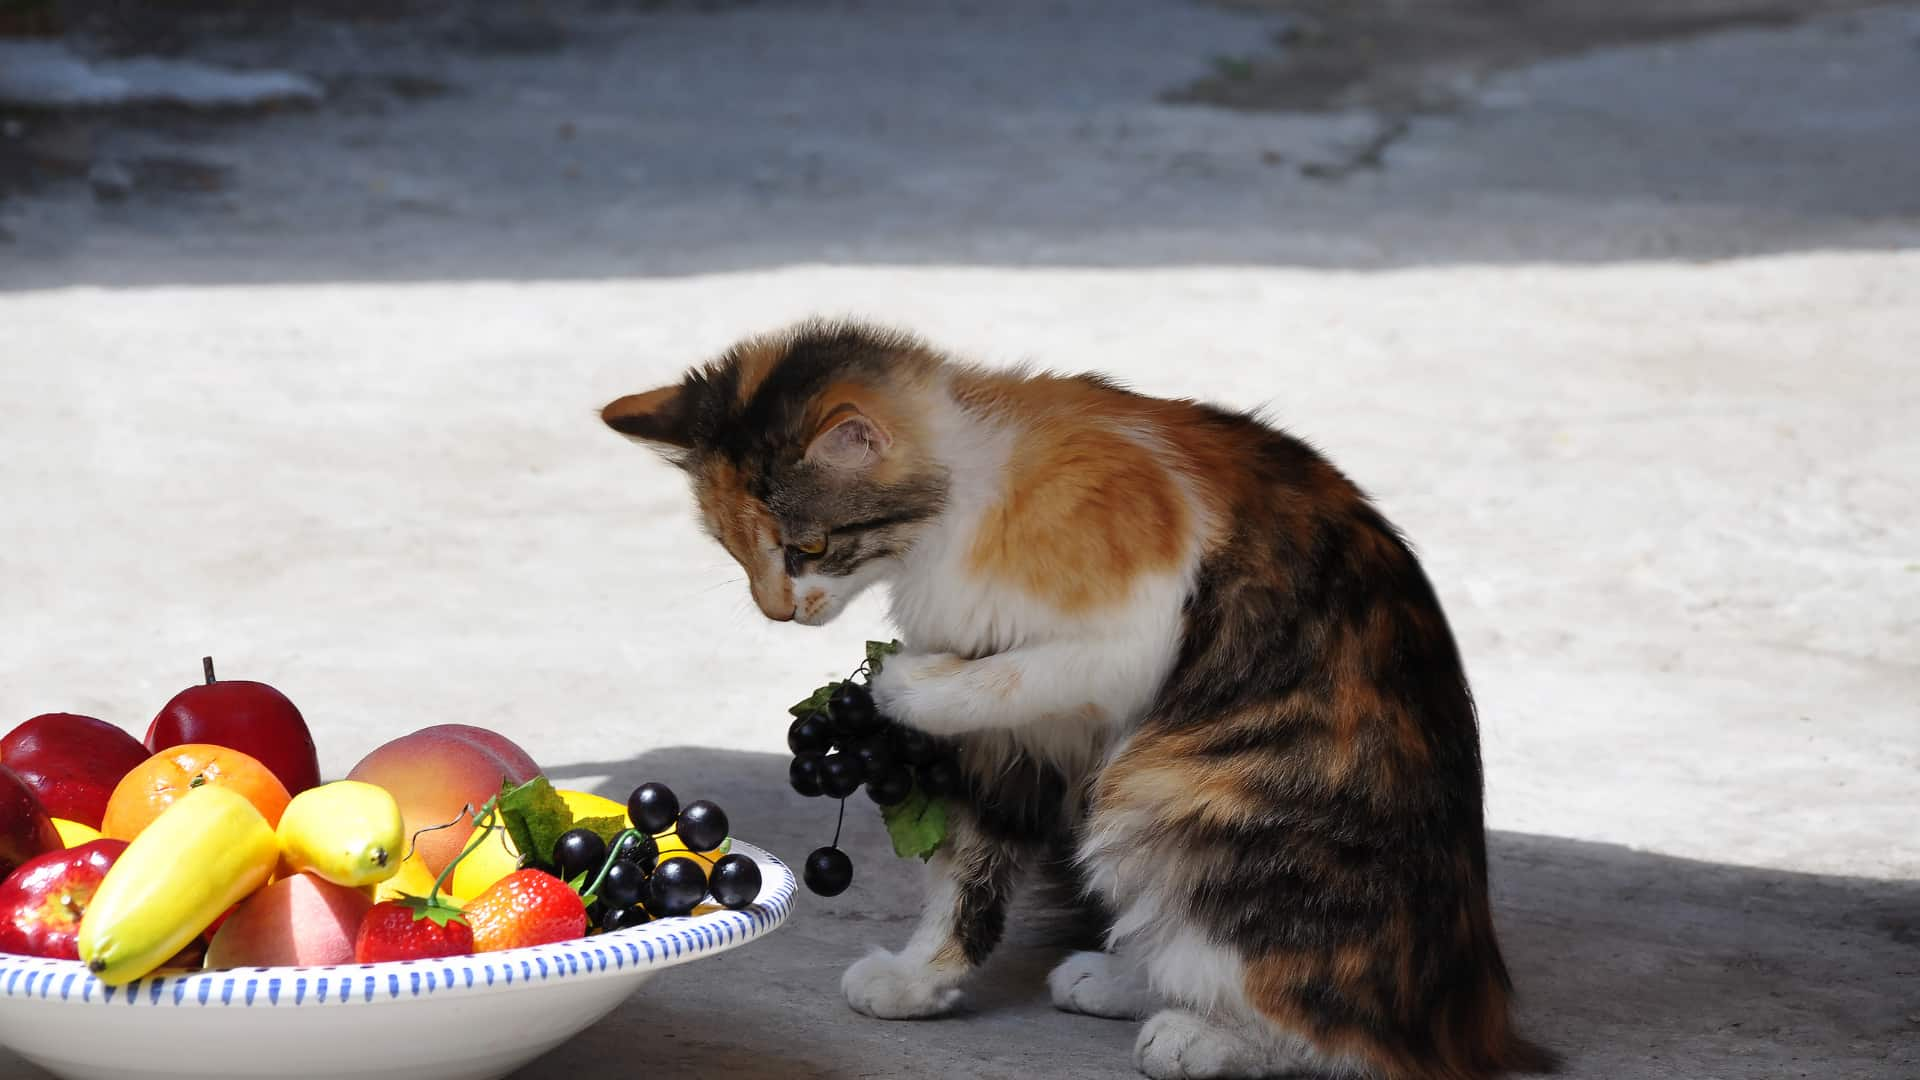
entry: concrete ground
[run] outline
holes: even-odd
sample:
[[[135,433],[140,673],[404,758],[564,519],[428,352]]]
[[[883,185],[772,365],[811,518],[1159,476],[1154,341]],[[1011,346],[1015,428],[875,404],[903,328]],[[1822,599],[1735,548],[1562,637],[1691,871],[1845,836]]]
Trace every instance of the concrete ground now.
[[[598,404],[659,382],[738,335],[821,310],[896,321],[977,359],[1106,370],[1150,391],[1256,406],[1330,451],[1415,539],[1456,625],[1482,705],[1496,905],[1528,1032],[1567,1055],[1566,1076],[1589,1080],[1920,1076],[1920,119],[1920,6],[1908,4],[1568,54],[1465,78],[1441,111],[1245,112],[1161,103],[1161,96],[1270,48],[1275,18],[1165,0],[793,3],[581,12],[560,23],[303,17],[179,42],[196,58],[316,75],[331,97],[311,112],[10,118],[0,230],[0,719],[64,708],[140,729],[211,651],[227,675],[273,681],[304,707],[333,774],[391,735],[447,720],[491,725],[522,741],[558,780],[617,794],[648,778],[722,801],[740,833],[793,862],[832,835],[832,811],[784,790],[784,708],[887,632],[876,602],[817,632],[762,622],[725,554],[699,536],[678,477],[597,426]],[[959,1018],[905,1025],[854,1017],[837,998],[838,970],[873,944],[898,944],[915,914],[918,869],[887,854],[876,814],[854,802],[847,827],[857,885],[837,900],[804,897],[790,925],[761,944],[675,972],[521,1076],[544,1080],[630,1069],[681,1077],[1127,1076],[1131,1026],[1053,1013],[1040,985],[1054,948],[1021,925]],[[33,1075],[0,1051],[0,1076]]]

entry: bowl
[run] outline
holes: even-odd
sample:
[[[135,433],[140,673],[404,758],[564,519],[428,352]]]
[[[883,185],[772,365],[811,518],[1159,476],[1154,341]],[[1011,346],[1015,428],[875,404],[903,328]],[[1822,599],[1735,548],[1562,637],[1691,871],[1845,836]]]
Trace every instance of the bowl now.
[[[0,954],[0,1044],[57,1076],[79,1080],[184,1080],[189,1077],[297,1080],[366,1076],[392,1080],[489,1080],[512,1072],[599,1020],[660,971],[736,948],[779,927],[791,910],[796,881],[786,866],[765,851],[736,840],[733,850],[754,857],[762,872],[762,889],[752,906],[668,919],[566,943],[435,960],[321,967],[240,968],[162,976],[108,988],[77,962]]]

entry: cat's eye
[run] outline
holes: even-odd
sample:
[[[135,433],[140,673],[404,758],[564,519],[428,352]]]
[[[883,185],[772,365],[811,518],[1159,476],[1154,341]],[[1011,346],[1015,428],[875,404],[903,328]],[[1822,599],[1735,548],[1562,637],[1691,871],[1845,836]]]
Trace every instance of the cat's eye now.
[[[825,552],[827,545],[827,538],[823,535],[816,539],[794,543],[789,545],[792,550],[801,554],[809,556],[819,556]]]

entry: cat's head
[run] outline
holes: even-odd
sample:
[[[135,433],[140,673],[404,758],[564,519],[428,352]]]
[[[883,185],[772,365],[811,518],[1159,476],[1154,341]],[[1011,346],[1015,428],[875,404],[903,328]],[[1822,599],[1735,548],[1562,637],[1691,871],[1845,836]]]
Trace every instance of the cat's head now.
[[[942,360],[910,338],[857,325],[810,323],[778,335],[748,339],[671,385],[619,398],[601,410],[607,426],[662,453],[690,476],[704,526],[746,570],[755,603],[770,619],[822,626],[868,585],[885,579],[944,505],[948,477],[929,447],[927,406]]]

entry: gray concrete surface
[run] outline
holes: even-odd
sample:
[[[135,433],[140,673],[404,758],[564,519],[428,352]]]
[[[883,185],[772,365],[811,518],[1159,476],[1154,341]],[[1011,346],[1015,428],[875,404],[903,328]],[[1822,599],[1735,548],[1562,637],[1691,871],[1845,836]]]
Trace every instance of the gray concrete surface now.
[[[783,708],[885,631],[874,603],[820,632],[764,624],[724,555],[697,535],[678,477],[597,428],[593,411],[747,332],[820,310],[899,321],[976,358],[1107,370],[1147,390],[1267,408],[1366,483],[1419,545],[1462,639],[1483,711],[1497,904],[1528,1027],[1582,1079],[1920,1076],[1920,545],[1914,477],[1920,442],[1920,11],[1911,6],[1561,58],[1473,82],[1457,111],[1414,119],[1370,168],[1351,167],[1386,122],[1371,113],[1237,114],[1156,103],[1158,94],[1266,41],[1272,22],[1176,2],[806,3],[584,16],[559,35],[408,20],[317,23],[192,41],[199,60],[294,69],[327,82],[331,103],[310,113],[88,117],[32,132],[38,152],[125,163],[132,190],[103,201],[77,180],[14,191],[0,208],[0,716],[71,708],[139,729],[212,651],[228,674],[272,680],[303,704],[334,774],[393,733],[451,719],[499,727],[571,784],[616,792],[653,777],[728,804],[738,832],[793,860],[831,835],[831,813],[783,791]],[[644,1066],[660,1076],[1126,1076],[1129,1026],[1052,1013],[1039,989],[1051,947],[1020,927],[961,1018],[906,1026],[854,1018],[836,998],[838,969],[870,945],[897,943],[913,916],[917,869],[887,857],[875,817],[851,815],[857,887],[834,902],[811,899],[767,942],[675,973],[524,1075],[542,1080]]]

